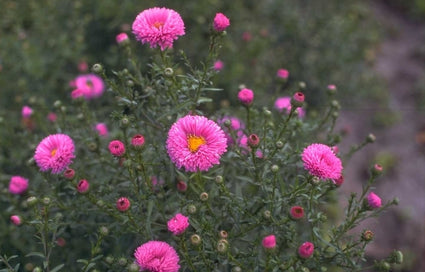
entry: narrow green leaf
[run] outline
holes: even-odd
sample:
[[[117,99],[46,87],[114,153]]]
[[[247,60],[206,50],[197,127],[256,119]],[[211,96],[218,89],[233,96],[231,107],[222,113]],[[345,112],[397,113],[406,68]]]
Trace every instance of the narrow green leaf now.
[[[60,270],[64,267],[64,264],[61,264],[55,267],[51,270],[49,271],[52,272],[56,272]]]

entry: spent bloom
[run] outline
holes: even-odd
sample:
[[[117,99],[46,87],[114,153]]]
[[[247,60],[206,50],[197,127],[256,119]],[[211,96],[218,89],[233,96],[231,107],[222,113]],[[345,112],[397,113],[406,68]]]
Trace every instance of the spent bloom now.
[[[381,207],[382,204],[381,199],[379,196],[372,192],[370,192],[367,198],[369,206],[374,209],[377,208]]]
[[[22,222],[20,216],[16,215],[12,215],[10,218],[11,222],[15,225],[17,226],[21,225]]]
[[[189,218],[180,213],[177,214],[167,222],[167,226],[169,231],[173,233],[174,235],[178,235],[183,234],[189,225]]]
[[[116,35],[116,41],[119,45],[120,44],[124,42],[128,41],[128,39],[129,39],[127,34],[123,32],[124,33],[118,33],[120,34]]]
[[[74,81],[74,82],[76,89],[72,91],[71,95],[73,99],[80,97],[83,97],[88,100],[99,97],[103,94],[105,87],[103,80],[98,76],[94,74],[85,74],[83,75],[79,75]]]
[[[132,26],[132,31],[136,37],[136,39],[140,41],[144,44],[149,43],[151,48],[159,46],[162,51],[168,48],[172,48],[174,40],[178,40],[178,36],[185,35],[185,28],[184,23],[179,13],[171,9],[155,7],[153,8],[147,9],[138,14]]]
[[[105,123],[99,123],[95,125],[95,129],[97,132],[99,136],[103,137],[107,137],[109,133],[107,126]]]
[[[117,209],[122,212],[127,211],[130,207],[131,204],[130,203],[129,199],[125,197],[122,197],[117,200],[116,205]]]
[[[29,118],[33,113],[33,109],[28,106],[23,106],[21,113],[23,118]]]
[[[64,134],[52,134],[43,139],[39,144],[35,150],[34,159],[41,171],[45,172],[46,171],[51,170],[51,173],[56,174],[61,172],[67,168],[72,162],[75,157],[74,153],[75,149],[73,141],[68,135]]]
[[[19,195],[24,193],[28,188],[28,179],[25,178],[20,176],[12,176],[9,183],[9,191],[10,193]]]
[[[216,164],[219,164],[221,155],[227,150],[227,139],[222,129],[213,121],[203,116],[196,116],[188,115],[176,121],[169,130],[166,145],[168,154],[178,169],[184,167],[186,171],[192,172],[201,171],[206,171]]]
[[[304,149],[302,155],[302,159],[304,163],[304,168],[312,175],[322,179],[338,179],[341,175],[342,169],[343,169],[341,161],[334,153],[330,147],[326,145],[317,143],[313,143]]]
[[[230,20],[222,13],[217,13],[215,16],[213,24],[215,30],[219,32],[221,32],[225,30],[229,25],[230,27]]]
[[[262,246],[266,249],[272,249],[276,247],[276,239],[275,235],[270,235],[265,237],[264,237],[262,241]]]
[[[118,140],[114,140],[109,143],[108,147],[111,154],[117,157],[123,156],[125,152],[125,148],[124,143]]]
[[[251,89],[243,88],[243,89],[239,91],[238,96],[239,101],[243,104],[248,106],[248,105],[252,104],[254,98],[254,94],[252,90]]]
[[[290,214],[291,218],[296,219],[300,219],[304,217],[304,209],[300,206],[292,206],[290,210]]]
[[[311,257],[314,251],[314,247],[313,243],[309,242],[305,242],[299,247],[298,252],[299,256],[306,259],[310,257]]]
[[[175,249],[165,242],[159,241],[149,241],[143,244],[136,249],[134,255],[137,263],[140,267],[140,269],[152,272],[178,272],[180,268],[179,261],[179,257]]]

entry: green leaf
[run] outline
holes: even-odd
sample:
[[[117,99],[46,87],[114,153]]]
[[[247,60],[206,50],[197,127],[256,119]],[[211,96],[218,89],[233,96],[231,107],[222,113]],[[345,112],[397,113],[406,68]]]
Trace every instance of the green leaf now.
[[[52,272],[56,272],[60,270],[64,267],[64,264],[61,264],[57,266],[51,270],[49,271]]]
[[[212,102],[213,100],[211,98],[207,97],[200,97],[197,102],[199,104]]]
[[[27,257],[34,256],[39,257],[43,259],[45,259],[45,255],[43,253],[39,252],[31,252],[26,255],[24,256]]]

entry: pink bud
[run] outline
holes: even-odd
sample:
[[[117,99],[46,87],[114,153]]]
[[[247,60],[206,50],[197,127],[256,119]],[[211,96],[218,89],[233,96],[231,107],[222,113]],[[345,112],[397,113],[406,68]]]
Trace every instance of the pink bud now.
[[[219,60],[217,60],[217,62],[216,60],[213,67],[215,69],[213,70],[220,71],[224,68],[224,64],[223,61]]]
[[[21,218],[17,215],[12,215],[10,218],[11,222],[15,225],[17,226],[21,225],[22,221],[21,223]]]
[[[372,192],[370,192],[367,198],[369,206],[374,209],[377,208],[381,207],[382,203],[381,202],[381,198],[379,196]]]
[[[299,247],[298,252],[299,256],[306,259],[312,256],[312,255],[314,251],[314,247],[313,243],[309,242],[305,242]]]
[[[130,207],[130,203],[129,199],[125,197],[122,197],[117,200],[116,205],[117,209],[122,212],[127,211]]]
[[[12,176],[9,183],[9,192],[13,194],[19,195],[24,193],[28,188],[28,179],[25,178],[20,176]]]
[[[225,30],[229,25],[230,27],[230,21],[225,15],[221,13],[217,13],[215,16],[213,24],[215,30],[219,32],[221,32]]]
[[[23,118],[29,118],[33,113],[32,107],[31,109],[29,106],[25,106],[22,108],[22,112],[21,113]]]
[[[293,99],[296,101],[301,103],[304,102],[305,97],[303,93],[301,92],[297,92],[293,95]]]
[[[254,97],[254,94],[252,90],[245,88],[241,90],[240,90],[238,94],[238,98],[241,103],[247,106],[251,105],[253,101]]]
[[[121,157],[125,152],[125,147],[123,143],[121,141],[117,140],[114,140],[110,142],[108,146],[109,149],[111,154],[117,157]]]
[[[96,123],[95,129],[98,133],[99,136],[103,137],[107,137],[109,133],[108,129],[105,123],[98,123],[97,125]]]
[[[335,91],[336,89],[336,85],[332,84],[330,84],[327,86],[328,90]]]
[[[73,179],[75,175],[75,171],[73,169],[69,168],[65,170],[63,174],[64,177],[70,180],[72,180]]]
[[[264,237],[262,241],[262,246],[266,249],[272,249],[276,247],[276,239],[275,235],[270,235],[265,237]]]
[[[304,217],[304,209],[300,206],[293,206],[292,208],[291,206],[290,212],[290,216],[294,219],[300,219]]]
[[[119,45],[120,44],[124,42],[129,40],[127,39],[129,39],[127,34],[125,33],[119,33],[116,37],[116,41]]]
[[[342,174],[338,179],[334,180],[333,181],[336,186],[339,187],[344,183],[344,177]]]
[[[131,142],[132,145],[136,147],[140,147],[144,145],[145,141],[145,140],[144,136],[140,134],[136,134],[136,135],[132,137]]]
[[[64,247],[66,244],[66,240],[62,237],[60,237],[56,239],[56,244],[60,247]]]
[[[177,184],[177,190],[181,192],[183,192],[187,191],[187,187],[188,187],[186,182],[182,181],[178,181]]]
[[[259,137],[255,134],[251,134],[250,136],[249,134],[248,141],[248,145],[253,148],[256,147],[258,147],[260,141]]]
[[[57,119],[57,115],[55,113],[51,112],[49,114],[48,112],[47,118],[49,121],[53,123],[54,121],[55,123]]]
[[[83,61],[79,62],[78,66],[78,70],[81,72],[86,72],[88,70],[88,66],[87,62]]]
[[[277,73],[277,77],[285,80],[289,77],[289,71],[285,69],[278,69]]]
[[[82,181],[81,179],[77,185],[77,191],[80,193],[86,193],[89,189],[90,186],[88,181],[84,179],[82,179]]]

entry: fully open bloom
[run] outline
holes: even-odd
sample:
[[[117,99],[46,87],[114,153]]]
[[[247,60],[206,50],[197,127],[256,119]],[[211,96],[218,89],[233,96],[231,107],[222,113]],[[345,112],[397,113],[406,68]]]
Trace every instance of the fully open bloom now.
[[[167,226],[169,231],[173,233],[174,235],[178,235],[182,234],[186,230],[189,225],[189,218],[180,213],[177,214],[167,222]]]
[[[67,168],[72,162],[75,157],[74,153],[75,149],[73,141],[68,135],[64,134],[53,134],[48,136],[41,141],[37,147],[35,151],[34,159],[41,171],[45,172],[46,171],[51,170],[51,173],[56,174],[61,172]]]
[[[146,270],[152,272],[178,272],[180,267],[179,262],[179,257],[175,249],[165,242],[159,241],[150,241],[136,248],[134,255],[136,260],[136,263],[140,266],[141,270]]]
[[[109,149],[111,154],[117,157],[123,156],[125,152],[125,148],[124,143],[118,140],[114,140],[110,142],[108,146]]]
[[[227,149],[227,140],[223,131],[214,121],[210,120],[203,116],[196,116],[188,115],[181,118],[173,124],[168,133],[167,145],[167,151],[171,159],[178,168],[184,167],[186,171],[192,172],[201,171],[206,171],[216,164],[219,164],[220,157]]]
[[[222,13],[217,13],[215,16],[213,24],[215,30],[219,32],[221,32],[225,30],[229,25],[230,27],[230,20]]]
[[[100,97],[103,94],[105,87],[103,80],[98,76],[94,74],[84,74],[86,75],[81,75],[77,77],[74,81],[76,89],[71,93],[72,98],[77,98],[82,96],[87,100]]]
[[[178,36],[185,35],[185,28],[184,23],[179,13],[171,9],[155,7],[143,11],[138,14],[132,26],[132,31],[136,37],[136,39],[143,43],[149,43],[151,48],[159,46],[163,51],[167,48],[172,48],[174,40],[178,39]]]
[[[262,246],[266,249],[272,249],[276,247],[276,239],[275,235],[270,235],[265,237],[264,237],[262,241]]]
[[[25,178],[20,176],[12,176],[9,183],[9,192],[13,194],[22,194],[27,190],[28,186],[28,179]]]
[[[305,242],[299,247],[298,252],[299,256],[306,259],[310,257],[311,257],[314,251],[314,247],[313,243],[309,242]]]
[[[342,169],[343,169],[341,161],[334,153],[330,147],[324,144],[314,143],[305,148],[302,154],[302,159],[304,163],[304,168],[309,171],[310,175],[316,176],[322,179],[338,179],[341,175]]]
[[[238,96],[239,101],[243,104],[245,105],[249,105],[252,104],[254,97],[254,93],[251,89],[243,88],[243,89],[239,91]]]

